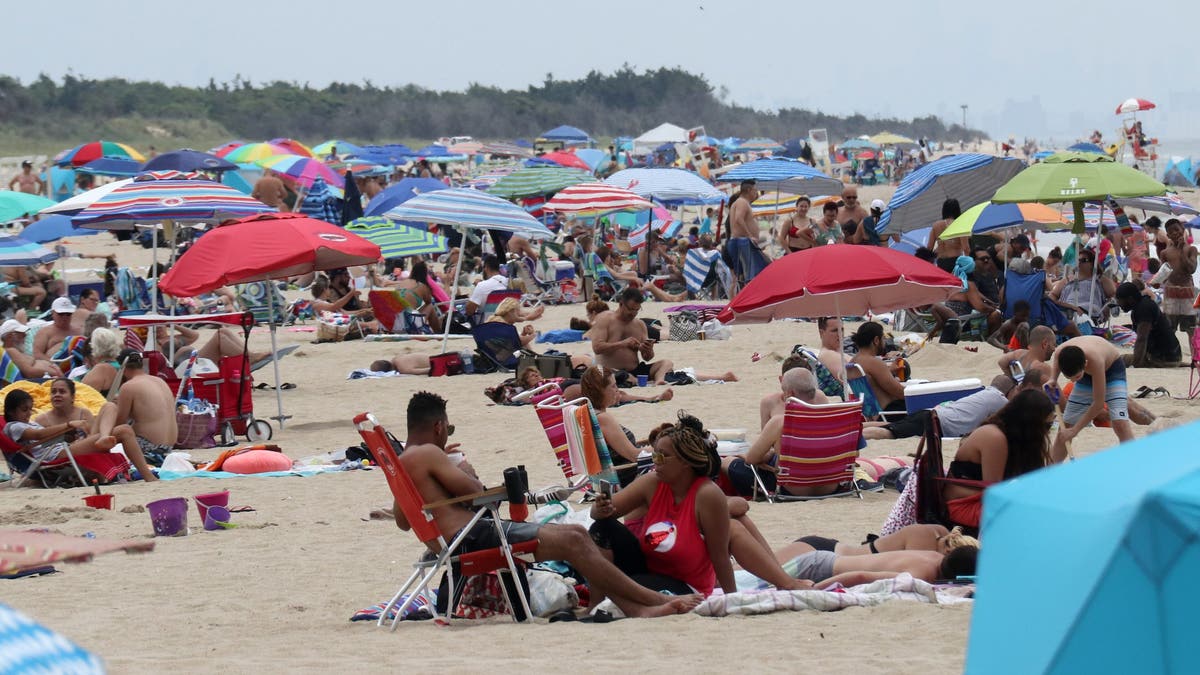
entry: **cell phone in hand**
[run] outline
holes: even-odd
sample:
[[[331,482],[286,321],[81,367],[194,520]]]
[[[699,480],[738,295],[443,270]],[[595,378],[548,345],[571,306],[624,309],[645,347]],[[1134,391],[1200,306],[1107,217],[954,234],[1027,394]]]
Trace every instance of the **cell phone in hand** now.
[[[600,494],[611,498],[615,490],[615,485],[607,480],[599,480],[599,490]]]

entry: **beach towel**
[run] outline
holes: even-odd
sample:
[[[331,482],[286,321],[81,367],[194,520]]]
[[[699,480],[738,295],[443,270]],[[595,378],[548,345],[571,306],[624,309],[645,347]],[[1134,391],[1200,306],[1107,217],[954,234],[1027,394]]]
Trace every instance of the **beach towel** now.
[[[967,595],[973,594],[973,584],[940,590],[930,583],[916,579],[905,572],[892,579],[886,579],[846,589],[836,585],[837,590],[814,590],[792,591],[768,590],[739,592],[730,594],[715,593],[704,600],[693,611],[702,616],[717,617],[721,616],[766,614],[785,610],[796,611],[802,610],[835,611],[854,606],[869,607],[896,600],[902,600],[943,605],[955,605],[973,602]]]
[[[354,369],[346,378],[350,380],[361,379],[370,379],[385,378],[405,376],[406,375],[395,371],[374,371],[365,368],[361,369]]]
[[[536,342],[543,343],[559,344],[584,341],[584,331],[569,329],[554,329],[541,334],[536,338]]]
[[[70,336],[63,339],[63,344],[57,352],[51,356],[51,360],[59,365],[64,372],[85,364],[84,363],[84,356],[82,352],[82,348],[87,339],[83,336]]]
[[[18,366],[13,361],[6,351],[0,357],[0,378],[5,382],[12,383],[22,379],[22,376]]]
[[[432,590],[417,595],[406,609],[402,620],[422,620],[432,618],[428,608],[434,601],[435,596]],[[389,603],[385,601],[357,611],[350,617],[350,622],[367,621],[377,622],[381,614]],[[406,595],[401,597],[397,604],[387,611],[386,620],[391,621],[395,619],[396,614],[395,609],[407,601],[410,596]]]

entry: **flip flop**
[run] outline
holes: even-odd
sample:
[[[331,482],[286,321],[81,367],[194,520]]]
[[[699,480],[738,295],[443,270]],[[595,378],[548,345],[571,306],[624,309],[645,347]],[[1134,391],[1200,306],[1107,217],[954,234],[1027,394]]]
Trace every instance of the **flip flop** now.
[[[299,345],[288,345],[277,350],[274,354],[263,358],[250,365],[250,372],[254,372],[263,367],[269,364],[274,360],[280,359],[285,356],[293,352],[301,346]]]
[[[1147,386],[1142,386],[1137,389],[1133,398],[1141,399],[1146,397],[1150,394],[1152,390]]]
[[[276,388],[266,382],[262,382],[258,384],[253,387],[258,390],[265,390],[272,389]],[[279,386],[281,390],[289,390],[297,388],[297,385],[293,383],[288,383],[286,382]]]
[[[227,509],[230,513],[239,513],[254,512],[257,510],[249,505],[244,505],[233,508]]]

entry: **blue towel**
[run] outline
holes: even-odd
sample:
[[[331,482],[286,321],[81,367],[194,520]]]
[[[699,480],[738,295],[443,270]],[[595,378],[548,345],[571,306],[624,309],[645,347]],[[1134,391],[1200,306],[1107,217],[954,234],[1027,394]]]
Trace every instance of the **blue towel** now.
[[[555,329],[543,333],[537,338],[536,342],[541,343],[548,343],[559,344],[584,341],[584,331],[571,329]]]

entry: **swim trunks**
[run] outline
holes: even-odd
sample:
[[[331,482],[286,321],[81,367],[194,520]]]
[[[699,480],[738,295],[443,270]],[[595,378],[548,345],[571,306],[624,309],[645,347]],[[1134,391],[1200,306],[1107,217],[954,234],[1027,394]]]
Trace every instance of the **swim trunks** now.
[[[136,439],[139,447],[147,463],[156,467],[161,467],[167,455],[174,450],[172,446],[159,444],[150,441],[138,435]]]
[[[1105,372],[1105,401],[1111,421],[1129,420],[1126,369],[1123,359],[1117,359]],[[1093,403],[1093,382],[1091,376],[1085,373],[1075,385],[1069,396],[1064,413],[1064,421],[1073,427]]]
[[[741,278],[744,282],[748,282],[764,270],[769,262],[755,241],[748,237],[729,238],[728,245],[729,253],[735,264],[734,273]]]
[[[797,567],[791,574],[798,579],[806,579],[818,583],[823,581],[833,576],[834,564],[838,556],[831,551],[817,550],[797,557],[791,562]]]
[[[479,520],[464,537],[458,551],[463,553],[500,547],[501,543],[494,521],[490,518],[484,517]],[[510,521],[501,519],[500,524],[510,545],[537,539],[540,524]]]

